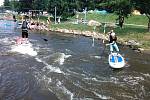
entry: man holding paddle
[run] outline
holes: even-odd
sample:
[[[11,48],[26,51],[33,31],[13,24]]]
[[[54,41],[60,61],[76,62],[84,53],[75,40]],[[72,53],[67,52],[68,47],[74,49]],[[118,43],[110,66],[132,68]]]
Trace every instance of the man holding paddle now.
[[[24,20],[22,24],[22,38],[28,38],[28,21],[27,23],[26,18],[24,18]]]
[[[117,39],[117,37],[114,31],[112,29],[109,33],[109,44],[105,44],[108,45],[110,45],[110,51],[111,53],[114,52],[114,48],[118,53],[119,51],[119,49],[116,43]]]
[[[27,42],[28,38],[28,27],[29,29],[28,22],[27,23],[26,18],[24,18],[22,24],[22,38],[17,38],[16,42],[17,44],[28,43],[28,40]]]

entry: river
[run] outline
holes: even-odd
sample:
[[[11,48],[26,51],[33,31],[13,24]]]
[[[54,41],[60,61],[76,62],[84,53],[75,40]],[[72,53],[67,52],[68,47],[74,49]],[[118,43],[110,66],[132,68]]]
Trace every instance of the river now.
[[[115,70],[109,67],[108,60],[109,48],[104,46],[101,40],[95,40],[94,46],[92,46],[92,38],[76,35],[59,33],[57,32],[47,32],[50,34],[45,34],[37,32],[33,32],[29,34],[29,39],[32,45],[32,49],[37,53],[36,55],[24,54],[20,52],[15,52],[11,50],[14,49],[15,39],[21,35],[21,31],[16,28],[16,23],[11,21],[0,20],[0,100],[148,100],[150,97],[150,55],[137,53],[133,51],[126,47],[119,45],[120,53],[124,56],[126,61],[126,65],[123,69]]]

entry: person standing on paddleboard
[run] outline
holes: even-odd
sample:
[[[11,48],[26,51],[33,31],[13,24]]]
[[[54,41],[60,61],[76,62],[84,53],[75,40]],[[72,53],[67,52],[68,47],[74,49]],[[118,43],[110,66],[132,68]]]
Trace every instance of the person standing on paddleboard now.
[[[28,23],[25,17],[22,24],[22,38],[28,38]]]
[[[117,39],[117,37],[114,31],[112,29],[109,33],[109,39],[110,51],[111,53],[114,52],[114,48],[115,50],[115,51],[119,52],[119,49],[116,43]]]

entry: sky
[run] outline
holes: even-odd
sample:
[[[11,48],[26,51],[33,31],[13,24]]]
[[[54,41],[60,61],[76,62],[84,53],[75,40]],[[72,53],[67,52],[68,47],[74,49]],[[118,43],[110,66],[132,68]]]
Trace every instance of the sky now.
[[[0,0],[0,6],[3,5],[4,0]]]

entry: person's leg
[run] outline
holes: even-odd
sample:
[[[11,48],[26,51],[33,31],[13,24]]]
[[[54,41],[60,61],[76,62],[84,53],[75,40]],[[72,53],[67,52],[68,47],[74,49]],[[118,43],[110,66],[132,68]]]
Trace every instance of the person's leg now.
[[[26,32],[22,31],[22,38],[25,38],[25,33]]]
[[[123,27],[123,23],[121,21],[121,26],[120,24],[121,28]]]
[[[28,38],[28,33],[27,31],[26,38]]]
[[[28,31],[26,31],[25,34],[25,38],[28,38]]]
[[[113,46],[114,45],[110,44],[110,50],[111,54],[113,51]]]
[[[116,43],[113,44],[113,45],[116,51],[119,52],[119,49]]]

